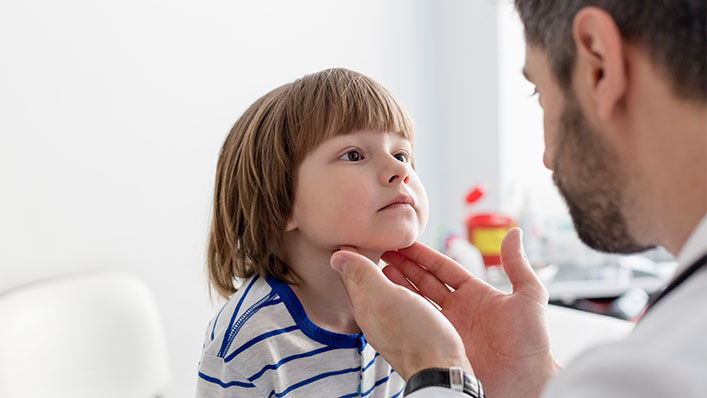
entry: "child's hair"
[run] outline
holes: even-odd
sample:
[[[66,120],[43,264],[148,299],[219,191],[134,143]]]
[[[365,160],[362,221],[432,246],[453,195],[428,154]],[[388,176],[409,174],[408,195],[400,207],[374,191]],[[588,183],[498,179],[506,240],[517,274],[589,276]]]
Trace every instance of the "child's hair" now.
[[[234,278],[247,278],[256,274],[275,277],[288,283],[297,283],[297,275],[289,269],[284,260],[284,232],[293,207],[296,171],[306,155],[328,138],[364,129],[401,134],[412,141],[412,125],[407,114],[389,92],[375,81],[359,73],[340,68],[335,68],[308,75],[271,91],[252,104],[236,122],[225,140],[218,160],[215,183],[213,215],[208,245],[207,265],[210,284],[220,295],[227,297],[235,291]]]

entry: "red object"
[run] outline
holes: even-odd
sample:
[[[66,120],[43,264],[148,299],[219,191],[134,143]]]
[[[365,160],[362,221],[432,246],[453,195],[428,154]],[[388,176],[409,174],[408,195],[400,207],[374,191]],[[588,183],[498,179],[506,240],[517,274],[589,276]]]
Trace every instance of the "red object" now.
[[[483,197],[484,193],[483,187],[481,186],[476,186],[470,190],[465,199],[466,204],[472,204],[474,203]]]

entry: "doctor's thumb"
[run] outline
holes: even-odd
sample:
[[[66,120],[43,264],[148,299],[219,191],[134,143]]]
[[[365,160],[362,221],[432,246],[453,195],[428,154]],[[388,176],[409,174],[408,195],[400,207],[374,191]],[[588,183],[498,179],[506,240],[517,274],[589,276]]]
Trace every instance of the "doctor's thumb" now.
[[[507,232],[502,242],[500,255],[503,268],[512,284],[514,293],[520,290],[530,289],[534,291],[547,293],[539,278],[533,270],[525,254],[522,243],[522,230],[518,228],[513,228]]]
[[[333,269],[340,273],[343,281],[347,290],[352,294],[352,289],[360,289],[367,291],[374,288],[380,278],[386,278],[375,264],[363,255],[345,249],[335,252],[330,259],[330,263]]]

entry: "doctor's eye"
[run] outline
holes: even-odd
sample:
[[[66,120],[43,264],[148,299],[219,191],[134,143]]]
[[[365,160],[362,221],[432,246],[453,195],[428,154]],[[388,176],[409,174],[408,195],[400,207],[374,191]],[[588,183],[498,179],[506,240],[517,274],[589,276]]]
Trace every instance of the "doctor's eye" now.
[[[363,159],[363,155],[357,150],[350,150],[339,158],[341,160],[346,160],[350,161],[355,162],[359,161]]]

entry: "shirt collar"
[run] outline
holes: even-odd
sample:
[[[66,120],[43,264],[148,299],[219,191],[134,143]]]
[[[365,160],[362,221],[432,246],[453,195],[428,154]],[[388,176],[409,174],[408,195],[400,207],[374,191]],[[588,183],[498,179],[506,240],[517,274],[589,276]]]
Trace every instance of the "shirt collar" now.
[[[675,274],[678,274],[702,256],[707,253],[707,213],[699,223],[681,249],[677,257],[678,267]]]

